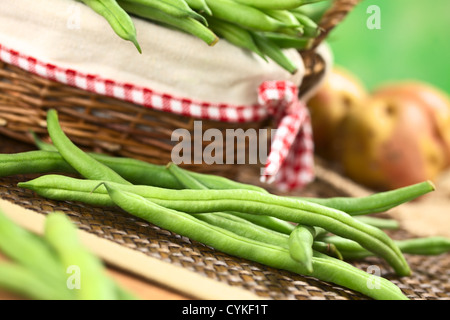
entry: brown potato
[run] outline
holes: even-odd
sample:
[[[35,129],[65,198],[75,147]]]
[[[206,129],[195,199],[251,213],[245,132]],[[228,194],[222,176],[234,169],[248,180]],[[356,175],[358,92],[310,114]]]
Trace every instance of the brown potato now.
[[[363,108],[352,108],[341,123],[336,137],[340,155],[339,159],[345,174],[354,180],[374,189],[385,190],[397,188],[426,180],[434,180],[449,164],[448,150],[442,136],[446,133],[438,129],[438,112],[433,108],[417,93],[408,93],[403,87],[396,90],[394,86],[375,92]],[[450,104],[446,107],[450,108]]]
[[[316,94],[309,100],[307,104],[311,114],[311,118],[314,135],[314,140],[316,153],[328,159],[334,159],[334,136],[337,127],[347,113],[349,109],[360,106],[362,100],[366,99],[368,94],[365,88],[358,78],[344,69],[335,67],[326,78]]]

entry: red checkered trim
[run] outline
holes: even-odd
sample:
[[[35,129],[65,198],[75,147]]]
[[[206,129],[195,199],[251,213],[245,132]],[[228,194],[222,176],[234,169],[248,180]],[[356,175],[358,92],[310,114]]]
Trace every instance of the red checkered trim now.
[[[217,104],[176,97],[172,95],[156,92],[151,89],[103,78],[96,75],[87,74],[40,61],[0,45],[0,60],[47,79],[82,89],[94,93],[116,98],[149,108],[196,118],[226,122],[242,123],[262,120],[270,116],[277,118],[278,126],[262,179],[268,182],[275,181],[280,188],[290,190],[303,187],[314,178],[313,161],[313,148],[311,126],[308,111],[304,104],[298,100],[298,90],[295,85],[287,81],[271,81],[265,82],[259,87],[258,103],[254,105]]]

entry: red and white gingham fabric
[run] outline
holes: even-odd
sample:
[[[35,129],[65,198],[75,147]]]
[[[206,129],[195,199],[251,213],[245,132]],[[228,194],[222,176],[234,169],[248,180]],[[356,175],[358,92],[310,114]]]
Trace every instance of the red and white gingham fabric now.
[[[91,92],[116,98],[146,107],[167,112],[208,120],[239,123],[263,120],[268,117],[275,117],[278,125],[262,178],[267,183],[275,182],[280,189],[287,190],[293,190],[303,187],[314,179],[313,146],[312,133],[309,114],[305,104],[298,99],[298,90],[296,86],[288,81],[266,81],[260,85],[258,95],[258,104],[248,105],[219,104],[195,101],[191,99],[177,97],[132,84],[118,82],[95,75],[82,73],[72,69],[63,68],[44,62],[10,49],[0,44],[0,60],[46,79],[55,81]]]

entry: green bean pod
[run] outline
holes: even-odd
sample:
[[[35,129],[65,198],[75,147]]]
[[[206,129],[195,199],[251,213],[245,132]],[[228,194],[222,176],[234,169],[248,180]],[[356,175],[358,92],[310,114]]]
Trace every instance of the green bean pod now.
[[[191,10],[188,10],[183,6],[176,5],[174,2],[165,0],[126,0],[126,2],[134,3],[146,6],[147,7],[156,9],[164,12],[172,16],[179,18],[185,18],[191,16],[192,18]]]
[[[208,18],[209,25],[212,30],[218,35],[237,47],[249,50],[255,53],[265,60],[268,60],[255,43],[252,36],[249,31],[231,23],[217,19],[212,18]]]
[[[121,183],[131,184],[110,168],[102,164],[80,149],[75,145],[72,142],[64,133],[59,123],[57,111],[54,109],[50,109],[47,114],[47,123],[48,131],[53,143],[62,157],[86,179],[99,179]]]
[[[0,288],[4,289],[10,292],[16,293],[22,297],[37,300],[73,300],[74,297],[70,291],[65,286],[65,282],[60,283],[60,286],[54,286],[51,284],[44,278],[38,274],[23,266],[5,262],[1,262],[0,265]]]
[[[360,222],[344,212],[304,201],[247,190],[180,190],[175,193],[171,190],[147,186],[122,185],[125,191],[136,193],[164,207],[192,214],[216,212],[242,212],[250,214],[271,216],[286,221],[322,228],[334,234],[354,240],[370,251],[384,258],[394,269],[400,275],[410,275],[409,267],[401,252],[392,240],[382,230]],[[56,200],[68,200],[79,201],[95,205],[111,205],[111,200],[107,197],[105,188],[99,188],[91,192],[101,181],[75,179],[62,176],[43,176],[28,182],[19,183],[20,187],[29,188],[44,197]]]
[[[339,260],[316,253],[313,262],[314,271],[310,273],[290,257],[288,250],[275,246],[245,238],[223,229],[216,227],[197,219],[191,215],[162,207],[135,194],[123,191],[107,182],[106,189],[113,202],[125,211],[160,227],[212,247],[222,252],[277,268],[301,274],[312,276],[324,281],[328,281],[362,293],[375,299],[389,299],[398,300],[407,298],[395,284],[381,277],[376,277]],[[375,280],[380,284],[374,289],[367,285],[368,281]]]
[[[402,240],[396,240],[395,243],[403,253],[415,255],[438,255],[450,252],[450,239],[445,237],[424,237],[422,238],[417,238]],[[351,240],[336,236],[328,236],[321,239],[326,242],[335,245],[336,247],[341,253],[345,259],[361,259],[373,256],[373,253],[365,249],[355,242]]]
[[[235,216],[240,218],[245,219],[256,224],[281,233],[290,234],[294,230],[295,226],[289,222],[285,221],[269,216],[259,215],[255,215],[239,212],[228,212],[227,214]],[[167,167],[168,171],[185,187],[189,189],[200,190],[204,190],[209,189],[198,180],[190,175],[189,175],[188,171],[182,169],[176,165],[171,162]]]
[[[317,241],[317,240],[313,242],[312,248],[316,251],[336,258],[340,260],[344,260],[343,256],[335,245],[331,243],[327,243],[322,241]]]
[[[234,0],[244,5],[245,5],[261,9],[276,10],[283,10],[296,8],[306,3],[308,1],[303,0],[279,0],[275,1],[271,0]]]
[[[309,48],[313,42],[311,38],[292,36],[284,34],[269,32],[267,32],[262,35],[271,41],[277,46],[281,49],[288,49],[293,48],[299,50],[301,50]]]
[[[423,181],[425,182],[418,183],[408,186],[392,190],[377,193],[364,197],[343,197],[321,198],[295,197],[298,199],[316,203],[325,206],[337,209],[345,212],[353,216],[381,212],[386,211],[394,207],[412,200],[435,190],[434,184],[430,181]]]
[[[203,12],[210,16],[212,15],[212,11],[211,10],[207,4],[205,0],[186,0],[186,2],[191,8],[196,10],[199,12]]]
[[[57,287],[62,284],[65,284],[65,270],[57,257],[51,248],[38,236],[21,227],[8,218],[4,213],[0,211],[0,252],[28,270],[38,275],[51,286]]]
[[[64,214],[60,213],[52,213],[46,217],[44,237],[49,245],[55,250],[67,271],[71,267],[77,267],[80,272],[80,288],[74,289],[78,300],[113,300],[117,299],[116,288],[112,281],[107,277],[102,262],[82,245],[78,237],[76,228]]]
[[[284,10],[279,10],[267,9],[262,11],[264,12],[264,13],[273,18],[285,24],[287,28],[297,28],[302,26],[297,19],[290,11]]]
[[[292,258],[296,261],[302,264],[309,272],[313,272],[312,260],[313,254],[313,250],[312,248],[314,240],[315,234],[314,229],[311,227],[301,225],[297,225],[293,232],[289,235],[289,252]]]
[[[306,15],[302,14],[298,12],[293,11],[290,13],[292,13],[303,27],[303,36],[305,37],[309,37],[314,38],[318,36],[320,32],[320,29],[318,24],[313,20]]]
[[[175,28],[179,30],[190,34],[202,40],[210,46],[212,46],[216,44],[219,38],[207,27],[196,19],[189,17],[181,19],[169,15],[159,10],[149,8],[145,6],[127,2],[125,1],[119,1],[120,4],[126,11],[136,15],[137,16],[151,20],[168,25]]]
[[[260,31],[277,31],[282,28],[287,28],[286,24],[277,20],[272,18],[263,12],[253,7],[252,7],[238,3],[232,0],[205,0],[211,10],[214,17],[234,23],[248,29]]]
[[[131,41],[136,47],[139,52],[143,53],[137,40],[136,30],[133,22],[129,15],[123,10],[116,0],[80,0],[100,15],[104,17],[118,36],[125,40]]]
[[[394,230],[399,229],[400,225],[398,221],[394,219],[383,218],[379,218],[370,216],[356,216],[355,218],[360,221],[362,222],[378,228],[380,229],[389,230]]]
[[[281,49],[273,42],[269,39],[257,33],[253,33],[253,38],[255,42],[259,49],[263,54],[271,59],[290,73],[293,74],[297,73],[298,68],[285,54],[282,49]]]

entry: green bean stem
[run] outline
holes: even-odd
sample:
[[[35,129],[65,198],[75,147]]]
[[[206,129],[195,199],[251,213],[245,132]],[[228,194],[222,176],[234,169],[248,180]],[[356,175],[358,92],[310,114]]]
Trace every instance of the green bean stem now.
[[[334,283],[362,293],[375,299],[407,299],[398,287],[386,279],[369,274],[346,263],[318,253],[313,258],[313,265],[314,271],[310,273],[290,257],[288,250],[275,246],[241,237],[229,231],[216,227],[197,219],[191,215],[162,207],[135,194],[123,191],[107,182],[106,190],[115,204],[127,212],[165,229],[212,247],[222,252],[277,268],[315,277],[321,280]],[[368,281],[374,280],[378,281],[379,286],[374,289],[367,285]]]
[[[361,222],[341,211],[303,201],[247,190],[180,190],[175,193],[171,190],[147,186],[141,186],[123,185],[124,190],[136,193],[164,207],[189,213],[232,212],[236,211],[251,214],[272,216],[282,220],[322,228],[334,234],[355,240],[368,250],[384,258],[394,269],[400,275],[410,275],[409,267],[401,252],[392,240],[381,230]],[[100,181],[77,179],[61,176],[50,175],[37,178],[32,181],[19,183],[20,187],[28,188],[45,197],[56,200],[71,200],[84,202],[94,205],[111,205],[111,200],[107,197],[105,188],[98,188],[95,192],[91,192]]]
[[[97,13],[105,18],[117,35],[123,39],[131,41],[136,47],[139,52],[143,53],[137,40],[136,30],[133,22],[129,15],[123,10],[116,0],[80,0],[92,9]]]

